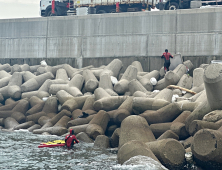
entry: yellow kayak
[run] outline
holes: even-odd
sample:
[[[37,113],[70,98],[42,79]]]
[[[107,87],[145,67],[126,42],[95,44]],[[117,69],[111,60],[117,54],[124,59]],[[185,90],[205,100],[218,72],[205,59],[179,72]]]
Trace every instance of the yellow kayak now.
[[[50,141],[46,143],[42,143],[37,147],[39,148],[48,147],[52,147],[65,146],[65,141],[63,140],[56,140],[54,141],[50,142],[52,141]]]

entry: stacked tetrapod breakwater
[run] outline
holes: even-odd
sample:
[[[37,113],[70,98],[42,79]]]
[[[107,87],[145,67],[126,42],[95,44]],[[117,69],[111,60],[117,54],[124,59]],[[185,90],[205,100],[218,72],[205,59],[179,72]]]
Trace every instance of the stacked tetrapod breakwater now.
[[[119,59],[115,59],[107,65],[102,65],[99,67],[89,66],[79,69],[73,67],[68,64],[63,64],[55,66],[49,66],[45,64],[30,66],[26,64],[22,65],[16,64],[12,66],[8,64],[0,65],[0,125],[2,130],[9,133],[14,130],[25,129],[35,134],[54,135],[65,135],[73,128],[78,139],[82,142],[94,142],[94,147],[109,148],[118,148],[117,162],[122,164],[131,158],[140,155],[151,158],[170,169],[181,169],[186,163],[194,160],[197,164],[206,168],[221,169],[222,144],[221,140],[222,136],[222,111],[220,86],[222,78],[222,65],[218,64],[203,64],[195,70],[190,59],[179,65],[173,70],[169,71],[165,74],[163,66],[160,70],[154,70],[150,72],[144,72],[141,62],[136,61],[132,62],[123,74],[120,71],[124,64]],[[185,157],[185,153],[191,156],[192,157]],[[87,113],[87,116],[83,116],[83,112]],[[138,164],[135,160],[133,164]],[[188,75],[192,72],[193,76]]]

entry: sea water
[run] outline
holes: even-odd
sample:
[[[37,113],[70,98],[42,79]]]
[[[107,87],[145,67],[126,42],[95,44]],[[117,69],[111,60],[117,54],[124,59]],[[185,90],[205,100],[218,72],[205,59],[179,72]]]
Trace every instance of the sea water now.
[[[138,165],[119,165],[117,162],[117,149],[105,149],[97,148],[93,147],[93,143],[89,143],[81,142],[75,145],[74,149],[69,150],[65,147],[45,148],[38,148],[38,145],[43,142],[46,142],[56,140],[63,140],[64,137],[55,136],[39,135],[33,134],[27,131],[19,130],[20,131],[8,132],[0,131],[0,170],[40,170],[61,170],[65,169],[86,170],[155,170],[164,169],[166,168],[161,168],[151,161],[147,161],[142,163]]]

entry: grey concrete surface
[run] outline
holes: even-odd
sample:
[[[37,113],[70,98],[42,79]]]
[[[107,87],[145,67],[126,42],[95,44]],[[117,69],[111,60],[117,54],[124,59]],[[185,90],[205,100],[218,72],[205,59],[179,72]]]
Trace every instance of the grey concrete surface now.
[[[145,72],[160,68],[164,65],[160,57],[167,47],[172,54],[179,52],[184,56],[184,59],[190,59],[196,68],[203,63],[209,63],[211,59],[221,59],[222,48],[220,48],[222,43],[222,23],[219,21],[222,16],[222,8],[209,8],[207,9],[192,9],[172,11],[165,11],[126,13],[79,16],[65,16],[59,17],[37,18],[9,19],[0,20],[0,63],[21,64],[25,63],[32,65],[38,64],[44,58],[49,65],[54,65],[66,63],[79,68],[89,65],[100,66],[98,65],[107,64],[114,58],[119,58],[123,63],[123,65],[128,65],[137,60],[141,62]]]

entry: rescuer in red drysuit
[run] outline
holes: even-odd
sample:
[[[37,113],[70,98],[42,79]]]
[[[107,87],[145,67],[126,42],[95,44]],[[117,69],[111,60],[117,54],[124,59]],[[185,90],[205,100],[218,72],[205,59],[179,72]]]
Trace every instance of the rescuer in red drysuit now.
[[[170,62],[170,58],[174,58],[173,57],[169,52],[168,54],[168,49],[165,49],[165,53],[162,53],[164,54],[160,57],[165,59],[164,66],[164,68],[165,72],[169,71]]]
[[[65,137],[66,146],[69,148],[72,148],[73,147],[75,143],[79,143],[79,142],[74,134],[74,130],[72,129],[70,129],[70,134]]]

